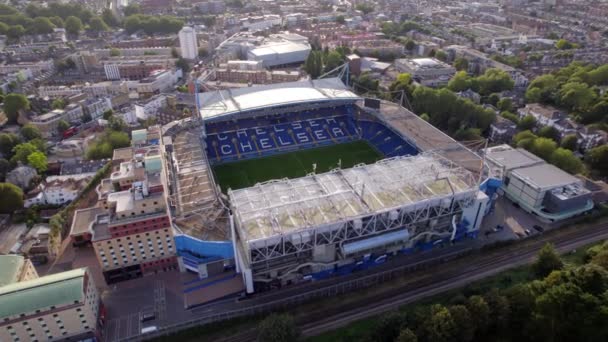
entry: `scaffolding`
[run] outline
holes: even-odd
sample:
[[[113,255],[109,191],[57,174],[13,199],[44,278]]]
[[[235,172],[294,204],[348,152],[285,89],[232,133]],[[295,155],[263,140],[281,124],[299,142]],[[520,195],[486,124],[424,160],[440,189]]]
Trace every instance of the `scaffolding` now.
[[[262,262],[312,250],[316,246],[339,243],[409,226],[413,229],[412,240],[416,240],[419,234],[428,234],[428,230],[414,228],[418,223],[436,218],[452,216],[473,203],[477,195],[476,179],[471,172],[437,153],[429,152],[414,156],[397,157],[382,160],[374,164],[366,165],[362,164],[346,170],[338,169],[322,174],[310,174],[302,178],[277,180],[257,184],[253,187],[228,192],[239,240],[250,264]]]

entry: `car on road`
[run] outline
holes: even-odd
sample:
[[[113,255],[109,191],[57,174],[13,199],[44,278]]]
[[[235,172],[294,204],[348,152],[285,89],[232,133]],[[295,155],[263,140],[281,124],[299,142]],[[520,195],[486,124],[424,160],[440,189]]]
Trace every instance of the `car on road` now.
[[[544,228],[542,228],[542,227],[538,225],[534,225],[533,228],[540,233],[543,233],[544,232]]]
[[[142,312],[140,318],[141,322],[145,322],[150,321],[155,319],[155,313],[153,312]]]
[[[530,229],[525,229],[524,232],[527,236],[531,235],[531,233]]]

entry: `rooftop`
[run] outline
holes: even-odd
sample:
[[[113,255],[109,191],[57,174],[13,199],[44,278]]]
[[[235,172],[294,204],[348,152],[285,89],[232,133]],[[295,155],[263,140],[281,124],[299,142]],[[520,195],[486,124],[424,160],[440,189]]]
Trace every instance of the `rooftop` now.
[[[25,257],[18,255],[0,255],[0,287],[14,283],[16,283],[19,279],[20,271],[23,266],[25,262]]]
[[[491,162],[501,167],[505,167],[505,171],[544,163],[543,159],[521,148],[515,149],[501,145],[487,150],[487,159]]]
[[[550,164],[543,163],[543,164],[520,168],[512,171],[512,174],[532,185],[541,189],[549,189],[566,186],[575,183],[582,183],[582,181],[574,176]]]
[[[287,234],[313,227],[332,224],[379,212],[384,212],[415,204],[422,201],[441,200],[452,197],[465,198],[476,192],[475,179],[470,172],[433,153],[424,153],[416,156],[399,157],[382,160],[374,164],[356,166],[350,169],[340,170],[288,180],[278,180],[261,183],[249,188],[228,191],[243,240],[252,241],[282,234]]]
[[[333,101],[354,101],[360,98],[352,92],[337,78],[300,81],[257,86],[204,93],[199,94],[199,102],[205,104],[200,110],[201,116],[206,119],[246,111],[283,105],[303,103],[313,103]]]
[[[92,207],[90,208],[76,210],[74,214],[70,235],[78,235],[82,234],[87,233],[94,229],[93,227],[102,224],[109,222],[109,216],[107,213],[107,211],[100,207]],[[104,219],[104,213],[105,215],[105,222]]]
[[[80,268],[43,277],[0,287],[0,318],[20,315],[22,313],[30,313],[36,310],[56,306],[73,304],[81,301],[84,294],[84,277],[86,272],[86,268]]]

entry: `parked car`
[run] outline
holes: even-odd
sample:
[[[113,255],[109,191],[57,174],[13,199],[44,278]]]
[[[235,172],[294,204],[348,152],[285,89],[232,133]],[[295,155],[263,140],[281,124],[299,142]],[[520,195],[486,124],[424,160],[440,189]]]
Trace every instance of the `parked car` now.
[[[540,233],[544,232],[544,228],[542,228],[542,227],[538,225],[534,225],[533,228]]]
[[[531,231],[529,229],[525,229],[524,231],[527,236],[531,235]]]

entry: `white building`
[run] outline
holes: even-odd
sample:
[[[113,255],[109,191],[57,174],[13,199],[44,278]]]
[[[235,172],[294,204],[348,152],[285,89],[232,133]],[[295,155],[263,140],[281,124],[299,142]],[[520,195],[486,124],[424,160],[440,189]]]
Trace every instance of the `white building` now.
[[[86,186],[90,180],[94,175],[94,173],[86,173],[82,174],[65,176],[53,176],[49,177],[35,189],[29,193],[24,202],[24,207],[29,207],[36,204],[41,205],[47,204],[60,205],[73,201]]]
[[[120,78],[120,72],[117,64],[104,64],[104,69],[106,76],[107,80],[119,80]]]
[[[413,79],[422,85],[431,87],[445,85],[447,84],[456,71],[455,68],[446,63],[434,58],[418,58],[416,59],[399,59],[395,60],[395,67],[401,72],[410,73]]]
[[[188,26],[184,26],[179,32],[178,36],[179,36],[180,47],[181,51],[181,56],[186,59],[196,59],[198,55],[198,44],[197,39],[196,32],[193,27]]]
[[[166,96],[162,95],[158,95],[154,97],[145,102],[139,103],[134,105],[135,114],[135,118],[144,120],[153,117],[157,116],[161,109],[167,106],[167,100]]]

